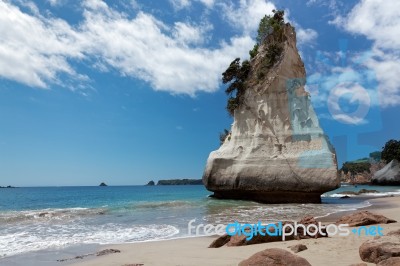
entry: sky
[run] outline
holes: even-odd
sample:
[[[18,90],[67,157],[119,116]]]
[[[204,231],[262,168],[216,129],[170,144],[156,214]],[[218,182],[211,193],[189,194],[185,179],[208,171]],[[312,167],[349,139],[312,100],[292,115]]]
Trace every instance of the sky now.
[[[80,1],[54,0],[33,1],[25,0],[0,0],[0,186],[52,186],[97,185],[103,181],[110,185],[140,185],[152,180],[179,178],[201,178],[209,153],[219,147],[219,132],[231,127],[232,119],[225,110],[226,98],[220,75],[235,57],[247,59],[249,50],[253,47],[260,18],[276,9],[285,9],[286,19],[296,28],[299,50],[307,70],[307,88],[321,125],[335,147],[340,168],[344,161],[367,157],[370,152],[380,150],[388,139],[400,139],[400,37],[400,0],[304,0],[238,0],[166,0],[162,1],[136,0],[115,1],[87,0]]]

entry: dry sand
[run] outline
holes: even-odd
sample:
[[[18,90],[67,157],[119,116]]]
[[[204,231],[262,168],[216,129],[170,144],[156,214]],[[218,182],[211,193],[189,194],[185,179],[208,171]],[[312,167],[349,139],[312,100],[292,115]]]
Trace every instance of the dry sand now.
[[[216,237],[206,237],[190,238],[150,242],[115,245],[102,247],[101,249],[110,248],[118,249],[122,252],[99,257],[95,257],[84,261],[75,261],[75,265],[80,265],[84,266],[93,265],[129,265],[142,264],[146,266],[153,265],[236,265],[241,261],[258,252],[268,248],[279,248],[290,250],[288,247],[300,243],[305,244],[309,249],[296,254],[306,259],[313,265],[318,265],[347,266],[356,263],[361,263],[358,250],[360,245],[366,240],[371,239],[371,236],[357,236],[352,234],[346,237],[340,236],[325,238],[288,241],[284,242],[278,242],[236,247],[207,248],[208,246]],[[394,230],[400,229],[400,197],[389,197],[370,200],[373,206],[366,208],[371,212],[384,215],[389,218],[399,221],[398,223],[383,225],[384,230],[384,234]],[[336,220],[343,213],[324,218],[324,222],[331,222]],[[368,262],[367,265],[375,265]]]

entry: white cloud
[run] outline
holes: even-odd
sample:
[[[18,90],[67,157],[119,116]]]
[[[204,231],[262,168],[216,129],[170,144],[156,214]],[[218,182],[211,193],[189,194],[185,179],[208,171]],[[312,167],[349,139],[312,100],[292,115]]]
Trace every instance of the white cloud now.
[[[60,5],[64,4],[64,0],[47,0],[51,6],[60,6]]]
[[[0,77],[20,82],[30,86],[41,88],[48,88],[47,82],[59,83],[58,74],[65,74],[69,76],[79,76],[68,62],[68,59],[82,59],[84,56],[80,44],[80,37],[65,21],[54,18],[46,19],[40,16],[31,15],[24,13],[19,9],[9,3],[0,1],[0,34],[1,38],[0,47]]]
[[[261,19],[263,16],[272,14],[272,10],[277,9],[275,5],[272,2],[263,0],[241,0],[238,6],[231,3],[221,3],[226,17],[232,26],[252,36],[255,36]],[[292,24],[296,29],[298,45],[304,45],[309,44],[314,42],[318,36],[318,34],[315,30],[311,29],[306,29],[302,28],[299,24],[294,21],[290,20],[289,10],[285,10],[285,20]]]
[[[134,9],[139,9],[140,8],[140,4],[135,0],[132,0],[129,2],[131,7]]]
[[[221,41],[217,47],[207,48],[203,45],[208,41],[212,26],[206,23],[196,24],[192,22],[175,21],[169,26],[150,14],[140,11],[133,17],[116,10],[100,0],[87,0],[82,3],[83,17],[77,26],[72,26],[62,19],[42,15],[34,10],[29,14],[22,11],[16,6],[8,2],[0,2],[0,39],[0,77],[13,80],[36,88],[48,88],[53,84],[68,86],[66,80],[76,81],[80,84],[69,88],[74,89],[83,87],[81,81],[89,78],[76,72],[75,63],[87,64],[102,72],[117,70],[121,75],[146,81],[156,90],[169,92],[173,94],[187,94],[193,96],[198,92],[215,92],[219,87],[221,74],[234,57],[246,58],[255,41],[250,37],[256,29],[261,17],[275,8],[272,3],[262,0],[241,0],[238,7],[222,4],[231,23],[236,19],[236,25],[241,33],[227,40]],[[207,5],[214,5],[215,1],[204,0],[200,1]],[[308,30],[310,36],[316,35]]]
[[[344,5],[342,1],[336,0],[310,0],[306,2],[307,7],[308,6],[315,6],[328,7],[331,12],[330,16],[331,15],[339,14],[343,9]]]
[[[376,46],[385,49],[399,49],[400,45],[400,38],[398,38],[400,31],[399,24],[400,26],[400,15],[399,11],[400,7],[400,1],[376,0],[361,0],[351,11],[346,17],[337,17],[334,23],[345,28],[346,30],[355,34],[363,34],[369,39],[374,41]]]
[[[362,0],[352,9],[348,15],[344,17],[340,16],[336,17],[331,23],[343,28],[350,33],[363,35],[374,43],[371,52],[371,56],[366,60],[362,63],[374,72],[379,83],[379,90],[381,103],[381,107],[396,106],[400,105],[400,38],[397,36],[400,36],[400,14],[398,11],[400,8],[400,1],[368,0]]]
[[[363,117],[358,117],[353,115],[343,114],[335,114],[334,116],[333,114],[333,119],[343,123],[348,124],[359,125],[368,124],[369,121],[367,120]]]
[[[198,0],[206,6],[206,7],[210,8],[215,4],[215,0]]]
[[[191,4],[190,0],[170,0],[171,3],[176,10],[178,10],[189,7]]]
[[[275,5],[271,2],[263,0],[240,0],[239,6],[234,5],[230,2],[231,3],[221,3],[222,8],[223,12],[230,23],[235,27],[243,31],[248,34],[254,34],[258,27],[261,18],[266,15],[272,14],[272,10],[276,9]]]
[[[201,44],[205,42],[206,34],[208,31],[212,29],[212,26],[210,25],[196,26],[181,22],[176,22],[174,26],[174,30],[173,35],[174,39],[182,44]]]
[[[170,0],[170,2],[177,11],[190,7],[193,1],[197,1],[202,3],[203,4],[208,8],[212,8],[215,3],[215,0]]]
[[[296,37],[299,44],[299,45],[303,45],[315,42],[318,36],[318,34],[315,30],[308,28],[309,29],[304,29],[300,27],[296,27],[297,29]]]
[[[0,14],[7,14],[0,17],[0,35],[3,40],[0,44],[0,77],[11,79],[33,87],[47,88],[50,83],[62,84],[59,79],[59,75],[67,75],[71,78],[77,77],[81,79],[86,77],[76,73],[69,60],[91,62],[96,69],[103,71],[116,68],[122,75],[141,79],[150,83],[155,90],[167,91],[176,94],[186,94],[193,95],[200,91],[212,92],[218,90],[221,73],[233,58],[240,56],[245,56],[252,45],[253,41],[250,37],[245,35],[231,38],[228,42],[222,42],[218,48],[210,49],[205,48],[200,45],[206,39],[207,31],[211,28],[207,25],[194,25],[182,22],[176,22],[173,26],[169,26],[158,20],[153,16],[144,12],[140,12],[132,19],[108,6],[105,2],[97,0],[88,0],[84,2],[83,20],[78,28],[74,28],[61,19],[47,18],[40,15],[31,15],[24,13],[15,6],[8,3],[0,2]]]
[[[230,43],[222,43],[218,49],[209,49],[198,47],[188,47],[192,44],[196,44],[203,39],[201,26],[197,29],[190,25],[180,22],[171,28],[161,22],[151,15],[141,12],[132,20],[125,17],[120,13],[108,7],[101,6],[92,8],[84,12],[85,22],[82,28],[86,35],[94,44],[89,52],[99,57],[102,62],[118,70],[124,75],[142,79],[150,83],[155,90],[167,91],[173,93],[194,95],[198,91],[212,92],[218,89],[220,74],[234,57],[246,54],[253,41],[247,36],[231,38]]]

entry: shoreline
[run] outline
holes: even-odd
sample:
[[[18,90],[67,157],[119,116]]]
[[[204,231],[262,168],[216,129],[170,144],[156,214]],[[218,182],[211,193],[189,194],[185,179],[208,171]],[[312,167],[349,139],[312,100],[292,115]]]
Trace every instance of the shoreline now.
[[[181,249],[181,246],[187,246],[202,250],[201,255],[204,259],[210,250],[220,250],[225,249],[225,247],[217,249],[207,249],[208,245],[218,236],[197,236],[181,235],[166,239],[155,239],[137,242],[132,242],[112,244],[100,244],[96,243],[90,244],[80,244],[59,249],[55,248],[36,251],[27,253],[17,254],[13,256],[0,258],[0,261],[14,265],[25,265],[30,262],[34,261],[42,265],[104,265],[125,265],[123,264],[111,264],[107,261],[107,257],[113,258],[122,256],[123,257],[127,254],[131,254],[133,250],[137,249],[152,250],[165,250],[170,244],[175,248],[165,253],[175,252]],[[385,216],[400,221],[400,217],[394,218],[392,213],[400,212],[400,196],[372,196],[366,195],[364,196],[356,196],[351,199],[343,199],[343,202],[349,200],[350,205],[355,200],[361,203],[368,202],[370,206],[361,206],[351,210],[340,211],[319,217],[314,217],[323,224],[333,223],[341,217],[351,213],[363,210],[367,210],[376,213],[381,213],[381,211],[387,211]],[[249,249],[254,250],[261,245],[272,244],[274,243],[267,243],[242,247],[234,247],[227,250],[225,255],[214,255],[217,256],[229,256],[230,249],[240,249],[245,248],[242,254],[247,254],[245,250]],[[123,251],[119,254],[110,254],[100,257],[96,257],[96,253],[105,249],[117,249]],[[290,245],[301,243],[306,240],[300,242],[296,241],[278,242],[275,243],[286,243],[287,246],[272,245],[271,247],[286,248]],[[149,256],[156,256],[154,255],[143,255],[138,258],[145,260]],[[185,264],[191,265],[191,258],[186,258]],[[158,265],[157,263],[152,264],[151,260],[145,263],[145,265]],[[228,265],[226,264],[220,264],[217,260],[215,265]],[[206,260],[197,263],[208,263]],[[66,261],[60,262],[56,262],[63,259]],[[186,253],[191,254],[189,249]],[[303,218],[299,216],[297,220]],[[317,239],[318,242],[323,240]],[[238,262],[232,264],[237,265]],[[97,261],[93,264],[92,261]]]
[[[371,236],[360,236],[350,235],[345,237],[333,236],[325,238],[296,240],[266,243],[246,246],[234,247],[208,248],[209,245],[217,236],[186,237],[174,239],[141,242],[101,246],[99,250],[108,249],[117,249],[122,252],[101,257],[92,257],[81,260],[73,260],[69,261],[68,265],[78,265],[82,266],[101,265],[130,265],[128,264],[146,265],[235,265],[254,254],[267,248],[278,248],[289,250],[287,247],[301,243],[306,245],[309,249],[297,254],[306,259],[313,265],[349,265],[362,262],[357,250],[364,241],[371,239]],[[374,213],[383,215],[399,222],[395,223],[382,225],[385,234],[391,231],[400,229],[400,196],[387,196],[389,197],[371,198],[366,199],[373,205],[354,210],[339,212],[331,214],[317,219],[324,223],[331,223],[335,221],[340,217],[344,215],[362,210],[367,210]],[[326,261],[326,257],[330,257],[330,262]],[[367,265],[375,265],[368,262]]]
[[[358,211],[362,211],[364,210],[373,212],[378,211],[382,209],[387,209],[396,208],[396,204],[391,203],[390,200],[385,200],[383,199],[394,198],[399,198],[400,200],[400,195],[396,196],[392,196],[370,197],[363,197],[365,200],[361,202],[369,202],[370,204],[369,206],[361,207],[354,210],[350,210],[340,211],[323,216],[319,217],[314,217],[319,221],[320,221],[324,223],[330,223],[334,222],[344,215],[347,215]]]

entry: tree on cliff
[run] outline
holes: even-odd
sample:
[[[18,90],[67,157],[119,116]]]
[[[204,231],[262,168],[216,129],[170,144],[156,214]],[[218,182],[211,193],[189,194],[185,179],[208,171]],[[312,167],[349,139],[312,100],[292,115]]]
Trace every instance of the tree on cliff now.
[[[257,41],[252,50],[249,50],[250,58],[256,57],[259,47],[269,35],[274,37],[273,45],[277,46],[276,45],[277,42],[281,42],[283,36],[284,14],[284,10],[273,10],[273,15],[265,15],[260,21],[257,33],[258,33],[256,39]],[[276,51],[276,46],[275,49]]]
[[[229,85],[225,91],[230,97],[229,97],[226,108],[229,113],[232,117],[235,109],[239,107],[242,103],[245,90],[245,86],[244,83],[250,71],[250,64],[248,60],[243,61],[240,65],[240,58],[236,58],[229,66],[226,71],[222,74],[223,78],[222,79],[223,83],[225,84],[229,83]]]
[[[392,139],[387,142],[383,148],[383,150],[381,155],[382,159],[386,161],[388,163],[394,159],[400,161],[400,141],[394,140]]]
[[[273,10],[273,16],[266,15],[261,19],[258,30],[257,42],[254,47],[249,53],[251,58],[256,57],[259,48],[265,41],[265,46],[263,46],[266,51],[265,57],[261,60],[262,64],[261,70],[258,74],[259,79],[265,76],[264,72],[268,71],[278,60],[283,51],[284,31],[284,10]],[[245,83],[251,68],[250,62],[247,59],[240,63],[240,58],[237,58],[231,62],[229,66],[223,74],[222,80],[224,84],[230,83],[225,92],[229,95],[226,108],[229,114],[233,116],[236,109],[242,105],[246,88]]]

